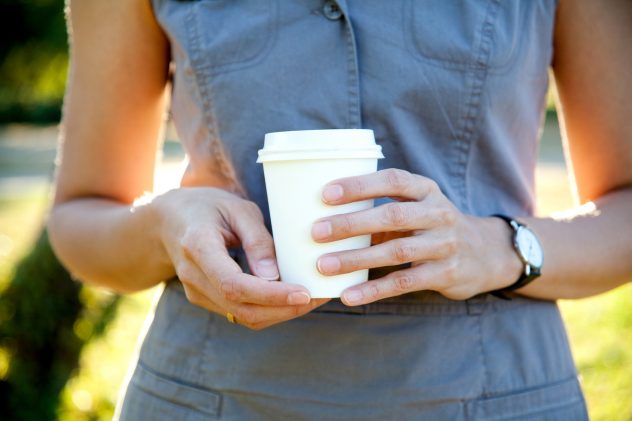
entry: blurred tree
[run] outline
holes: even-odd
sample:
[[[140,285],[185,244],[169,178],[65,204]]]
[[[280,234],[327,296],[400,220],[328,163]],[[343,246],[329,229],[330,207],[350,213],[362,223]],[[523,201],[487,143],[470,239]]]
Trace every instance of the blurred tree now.
[[[0,348],[9,357],[8,371],[0,383],[0,419],[13,420],[55,420],[62,389],[77,368],[81,349],[86,342],[103,333],[107,323],[114,317],[119,301],[119,296],[106,294],[95,300],[95,292],[74,281],[57,260],[50,247],[47,234],[43,231],[30,253],[18,264],[14,277],[0,297]]]
[[[64,17],[64,0],[0,0],[0,76],[0,123],[23,121],[49,123],[58,121],[60,117],[68,63],[67,40]]]

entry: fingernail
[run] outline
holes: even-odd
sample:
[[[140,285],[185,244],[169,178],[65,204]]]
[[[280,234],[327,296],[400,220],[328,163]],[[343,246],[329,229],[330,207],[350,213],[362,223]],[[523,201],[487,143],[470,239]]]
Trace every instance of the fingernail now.
[[[302,305],[307,304],[310,302],[311,298],[306,292],[294,292],[289,294],[287,298],[287,301],[289,305]]]
[[[257,262],[257,275],[262,278],[270,280],[275,280],[279,278],[279,274],[278,269],[276,263],[273,259],[264,259]]]
[[[332,233],[332,224],[328,221],[322,221],[314,224],[312,230],[312,234],[315,239],[324,239],[329,237]]]
[[[360,302],[363,296],[362,292],[361,292],[357,290],[350,290],[352,291],[348,291],[343,294],[344,301],[349,304],[355,304]]]
[[[325,187],[322,194],[325,201],[330,202],[336,201],[342,198],[344,193],[342,186],[337,184],[333,184]]]
[[[338,257],[332,256],[325,256],[318,259],[317,264],[318,269],[321,273],[326,274],[332,274],[337,273],[341,267],[341,263]]]

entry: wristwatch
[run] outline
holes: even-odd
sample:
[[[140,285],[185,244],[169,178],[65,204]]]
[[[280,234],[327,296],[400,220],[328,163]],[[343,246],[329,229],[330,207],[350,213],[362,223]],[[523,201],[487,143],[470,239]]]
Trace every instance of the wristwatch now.
[[[543,249],[535,233],[525,225],[510,217],[499,214],[491,215],[497,217],[505,221],[513,229],[513,247],[524,265],[523,271],[517,281],[510,285],[504,288],[490,292],[491,294],[504,299],[511,299],[503,293],[516,290],[525,286],[541,275],[541,271],[543,264]]]

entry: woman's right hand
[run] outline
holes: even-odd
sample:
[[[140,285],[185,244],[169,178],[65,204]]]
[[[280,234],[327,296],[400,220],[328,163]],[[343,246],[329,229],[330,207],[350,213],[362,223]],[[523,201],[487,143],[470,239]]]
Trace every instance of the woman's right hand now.
[[[175,189],[155,198],[151,204],[156,210],[162,243],[190,302],[224,316],[231,312],[238,323],[252,329],[257,330],[301,316],[328,301],[327,299],[311,299],[308,290],[302,286],[280,282],[272,237],[265,227],[261,212],[256,204],[221,189],[208,187]],[[244,273],[240,267],[229,255],[227,248],[243,246],[252,275]]]

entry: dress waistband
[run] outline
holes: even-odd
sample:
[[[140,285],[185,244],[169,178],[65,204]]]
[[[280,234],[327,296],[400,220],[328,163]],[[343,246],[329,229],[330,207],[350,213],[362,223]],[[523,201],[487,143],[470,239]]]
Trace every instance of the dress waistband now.
[[[449,316],[474,316],[489,312],[504,311],[527,305],[541,305],[546,306],[555,305],[554,301],[537,300],[513,294],[511,300],[503,300],[488,294],[481,294],[466,300],[451,300],[434,291],[419,291],[385,299],[373,303],[357,306],[348,306],[342,303],[339,298],[335,298],[313,311],[319,313],[341,313],[353,315],[386,314],[412,315]],[[166,283],[165,291],[172,291],[184,294],[183,286],[176,277]]]

